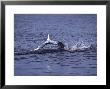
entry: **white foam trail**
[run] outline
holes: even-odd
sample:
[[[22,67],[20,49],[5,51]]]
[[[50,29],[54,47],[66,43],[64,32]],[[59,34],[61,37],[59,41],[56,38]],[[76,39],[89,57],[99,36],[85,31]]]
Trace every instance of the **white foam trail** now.
[[[70,46],[66,43],[65,47],[66,45],[65,50],[71,51],[80,50],[84,50],[91,47],[90,46],[88,43],[85,43],[82,41],[79,42],[76,42],[74,45]]]
[[[66,42],[65,44],[64,50],[65,48],[65,50],[69,50],[70,49],[68,44]]]

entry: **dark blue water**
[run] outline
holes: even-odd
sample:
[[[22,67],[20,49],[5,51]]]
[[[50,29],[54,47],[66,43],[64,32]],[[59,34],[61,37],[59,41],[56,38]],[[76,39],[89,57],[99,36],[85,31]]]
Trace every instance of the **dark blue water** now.
[[[53,40],[60,41],[67,45],[71,50],[75,49],[77,44],[80,44],[79,50],[83,48],[87,48],[89,50],[70,52],[67,51],[59,52],[39,54],[35,53],[34,54],[18,55],[14,54],[14,75],[17,76],[96,76],[97,74],[97,15],[95,14],[34,14],[24,14],[26,15],[20,14],[15,14],[14,17],[14,52],[16,53],[20,53],[27,52],[36,48],[44,42],[46,41],[47,37],[48,33],[49,34],[51,39]]]

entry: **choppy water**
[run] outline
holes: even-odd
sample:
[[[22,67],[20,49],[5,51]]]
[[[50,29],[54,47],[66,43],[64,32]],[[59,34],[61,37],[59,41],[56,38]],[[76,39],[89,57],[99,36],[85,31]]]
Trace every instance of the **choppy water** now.
[[[17,53],[27,52],[36,48],[41,44],[47,39],[47,35],[50,34],[50,38],[57,41],[61,41],[70,47],[73,51],[76,46],[76,44],[80,44],[79,50],[86,47],[88,49],[83,51],[67,52],[68,51],[50,53],[38,54],[37,53],[33,54],[21,55],[16,55],[15,53],[14,60],[14,75],[17,76],[96,76],[97,74],[97,26],[97,15],[95,14],[47,14],[35,14],[37,15],[28,14],[22,15],[24,14],[15,14],[14,17],[14,43],[14,52]]]

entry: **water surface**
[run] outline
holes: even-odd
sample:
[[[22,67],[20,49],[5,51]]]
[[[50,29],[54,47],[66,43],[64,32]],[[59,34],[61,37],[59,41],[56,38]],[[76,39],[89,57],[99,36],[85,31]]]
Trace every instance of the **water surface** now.
[[[14,17],[14,53],[18,52],[20,53],[35,49],[36,48],[44,42],[46,41],[48,33],[49,35],[50,33],[50,38],[53,40],[60,41],[64,43],[70,47],[71,48],[75,48],[73,47],[77,44],[82,44],[79,46],[84,47],[88,47],[89,50],[77,52],[66,52],[68,51],[50,53],[38,54],[18,55],[14,54],[14,75],[17,76],[96,76],[97,74],[97,26],[97,15],[95,14],[15,14]]]

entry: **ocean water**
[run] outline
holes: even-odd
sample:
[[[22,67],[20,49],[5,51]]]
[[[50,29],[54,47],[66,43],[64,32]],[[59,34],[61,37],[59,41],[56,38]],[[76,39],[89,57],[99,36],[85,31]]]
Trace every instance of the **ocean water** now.
[[[97,76],[97,15],[95,14],[15,14],[14,17],[14,66],[14,75],[17,76]],[[46,41],[48,33],[50,35],[50,39],[57,41],[61,41],[62,42],[72,50],[72,52],[67,51],[47,53],[37,54],[39,53],[28,53],[28,52],[33,50]],[[77,47],[79,51],[74,51]],[[27,54],[22,54],[23,52],[27,52]],[[21,55],[17,55],[16,53],[21,53]],[[86,51],[81,49],[86,48]]]

